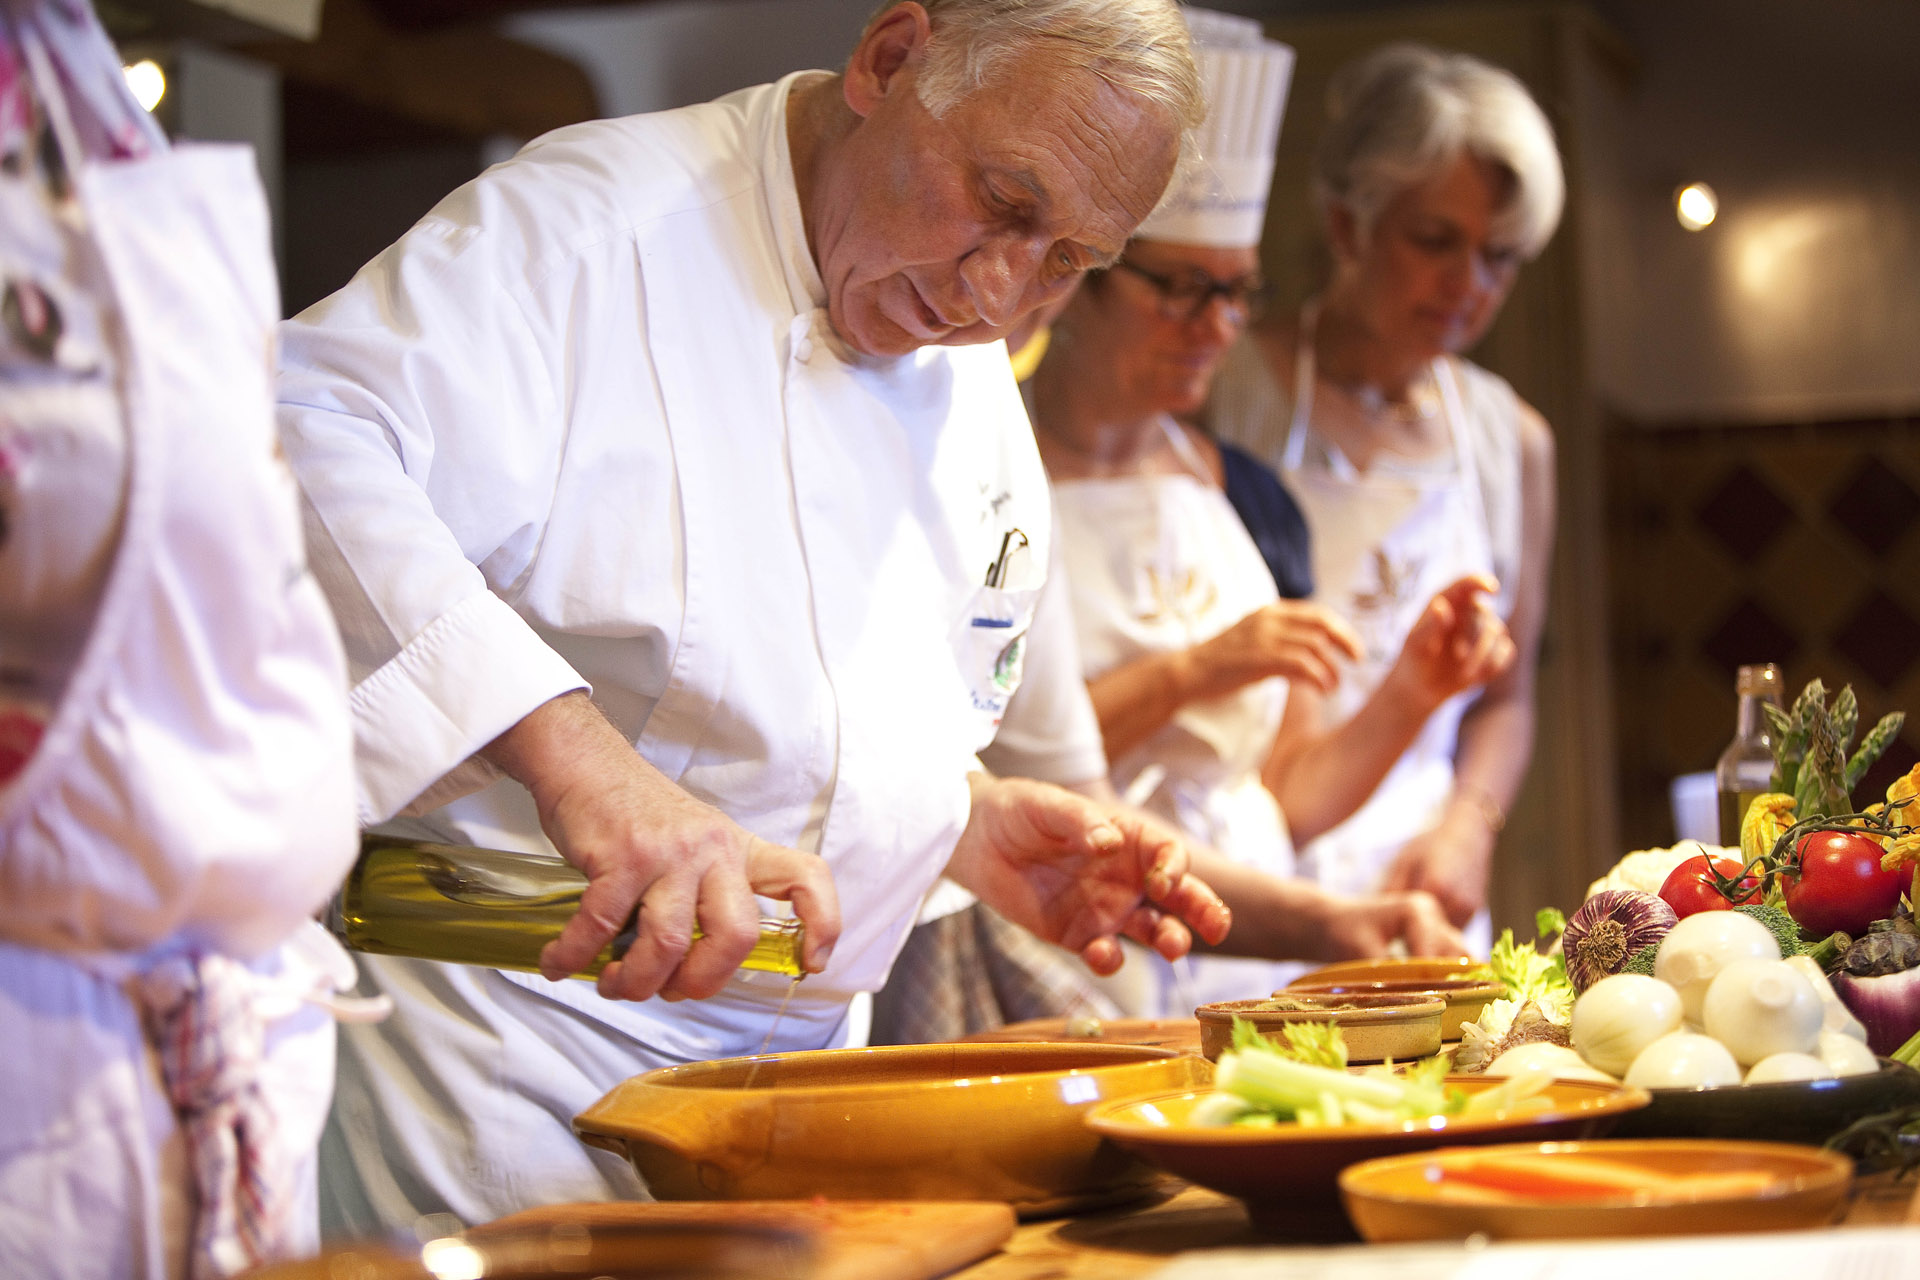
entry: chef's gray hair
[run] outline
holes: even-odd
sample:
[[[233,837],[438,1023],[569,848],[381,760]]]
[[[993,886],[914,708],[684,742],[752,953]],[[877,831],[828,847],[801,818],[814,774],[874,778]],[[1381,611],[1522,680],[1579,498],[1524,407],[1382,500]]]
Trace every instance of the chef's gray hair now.
[[[1557,226],[1564,203],[1564,178],[1551,124],[1515,75],[1470,56],[1412,44],[1393,44],[1375,51],[1337,70],[1328,88],[1326,125],[1314,161],[1313,192],[1323,217],[1332,204],[1344,205],[1352,214],[1364,239],[1379,214],[1401,190],[1431,178],[1465,152],[1486,161],[1512,176],[1512,187],[1495,224],[1527,260],[1543,249]]]
[[[1192,55],[1188,32],[1176,0],[919,0],[931,19],[932,37],[915,85],[920,101],[936,118],[943,115],[968,95],[985,86],[1015,58],[1040,49],[1058,56],[1065,67],[1088,70],[1120,90],[1136,94],[1165,109],[1183,132],[1196,126],[1205,115],[1204,93]]]

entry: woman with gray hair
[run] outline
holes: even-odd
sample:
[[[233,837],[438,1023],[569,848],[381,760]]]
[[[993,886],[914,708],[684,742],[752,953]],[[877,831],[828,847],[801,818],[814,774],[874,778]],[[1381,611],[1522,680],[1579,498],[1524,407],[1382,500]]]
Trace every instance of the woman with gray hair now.
[[[1469,573],[1492,573],[1500,585],[1496,603],[1519,650],[1518,661],[1481,691],[1459,695],[1429,722],[1364,807],[1301,850],[1300,872],[1339,892],[1423,889],[1435,894],[1478,947],[1487,945],[1486,894],[1493,846],[1531,757],[1537,653],[1545,612],[1554,509],[1553,448],[1548,424],[1505,381],[1462,358],[1490,328],[1523,263],[1541,252],[1560,219],[1565,187],[1551,126],[1513,75],[1466,55],[1405,44],[1384,47],[1338,71],[1329,89],[1327,126],[1315,156],[1314,193],[1332,255],[1331,279],[1302,311],[1258,329],[1232,353],[1216,384],[1207,417],[1216,433],[1275,463],[1304,509],[1311,533],[1316,597],[1352,621],[1367,652],[1334,696],[1335,717],[1351,716],[1382,679],[1435,588]]]

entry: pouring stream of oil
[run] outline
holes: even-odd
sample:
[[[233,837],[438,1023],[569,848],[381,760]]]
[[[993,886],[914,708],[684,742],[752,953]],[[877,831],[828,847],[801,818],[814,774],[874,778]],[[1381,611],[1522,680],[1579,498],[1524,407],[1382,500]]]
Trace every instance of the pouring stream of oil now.
[[[750,1089],[772,1043],[789,1004],[801,981],[801,975],[796,975],[791,980],[753,1062],[742,1085],[743,1090]]]

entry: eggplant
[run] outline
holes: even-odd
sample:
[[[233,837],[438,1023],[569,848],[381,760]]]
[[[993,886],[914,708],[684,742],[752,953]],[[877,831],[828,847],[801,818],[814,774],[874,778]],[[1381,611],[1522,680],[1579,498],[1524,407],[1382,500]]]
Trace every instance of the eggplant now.
[[[1866,1029],[1868,1046],[1876,1054],[1886,1058],[1920,1031],[1920,939],[1901,931],[1874,932],[1853,942],[1842,958],[1840,969],[1828,976],[1837,996]]]
[[[1646,947],[1657,946],[1678,921],[1674,909],[1657,895],[1629,889],[1604,890],[1586,900],[1567,922],[1562,943],[1568,977],[1577,992],[1583,992],[1602,979],[1623,971],[1632,957]]]

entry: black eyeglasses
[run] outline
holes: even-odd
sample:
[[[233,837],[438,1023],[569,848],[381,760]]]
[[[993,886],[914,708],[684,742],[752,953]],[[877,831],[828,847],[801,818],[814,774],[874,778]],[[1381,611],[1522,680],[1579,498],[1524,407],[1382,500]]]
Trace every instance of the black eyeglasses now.
[[[1135,274],[1153,287],[1159,296],[1159,312],[1167,320],[1186,323],[1201,316],[1215,297],[1222,298],[1236,323],[1249,323],[1263,315],[1272,298],[1272,287],[1255,273],[1228,281],[1221,281],[1197,269],[1177,276],[1152,272],[1121,257],[1113,265]]]

